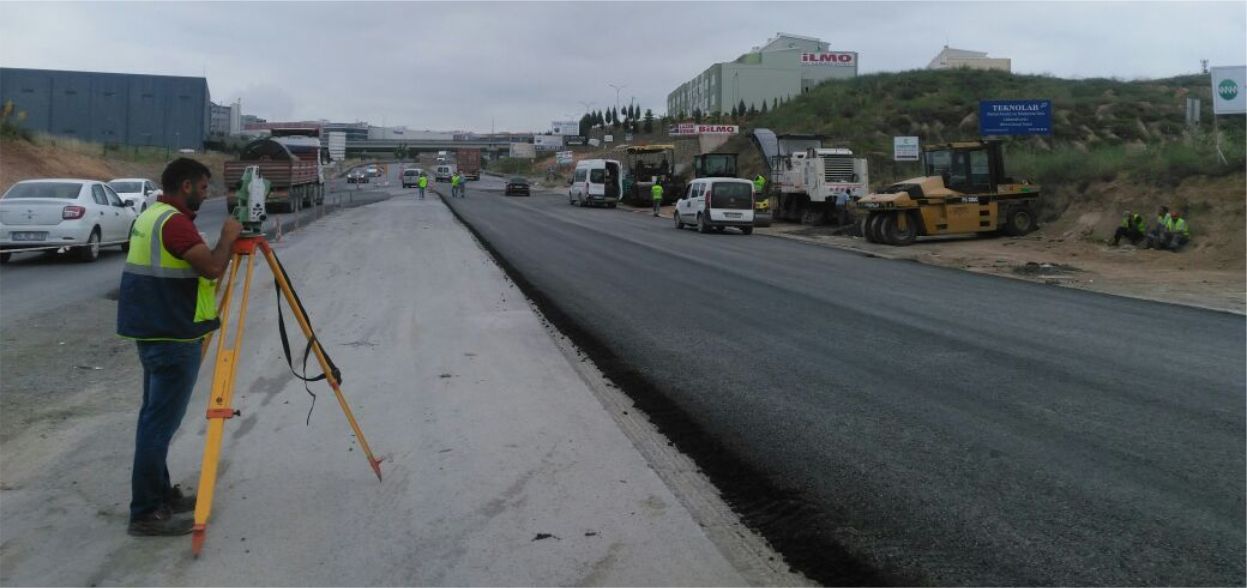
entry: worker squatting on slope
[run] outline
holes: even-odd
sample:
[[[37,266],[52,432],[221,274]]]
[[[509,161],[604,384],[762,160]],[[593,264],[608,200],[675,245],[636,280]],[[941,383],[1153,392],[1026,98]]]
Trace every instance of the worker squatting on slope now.
[[[1161,206],[1158,211],[1152,228],[1145,233],[1145,224],[1141,215],[1127,211],[1112,240],[1112,245],[1117,245],[1122,237],[1126,237],[1131,243],[1137,245],[1142,241],[1144,248],[1166,249],[1177,252],[1190,241],[1190,231],[1188,223],[1177,209],[1171,212],[1167,206]]]
[[[127,259],[122,273],[118,305],[117,334],[135,340],[143,372],[142,402],[138,418],[132,476],[132,493],[128,533],[137,536],[167,536],[191,533],[193,519],[176,515],[194,511],[196,496],[183,494],[178,486],[171,485],[166,460],[170,442],[182,421],[199,371],[202,338],[219,327],[214,284],[229,265],[232,247],[243,226],[231,216],[225,219],[216,248],[209,250],[193,223],[197,211],[208,195],[210,172],[201,162],[181,157],[168,165],[160,177],[164,194],[135,220],[131,231]]]

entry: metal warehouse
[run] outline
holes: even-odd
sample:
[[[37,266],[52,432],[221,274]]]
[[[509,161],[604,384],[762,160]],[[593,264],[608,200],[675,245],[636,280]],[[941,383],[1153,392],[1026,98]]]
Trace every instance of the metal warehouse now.
[[[830,51],[828,44],[816,38],[782,33],[732,62],[716,63],[696,77],[680,86],[667,97],[668,114],[690,116],[696,110],[706,113],[729,112],[743,101],[746,107],[761,108],[764,102],[770,107],[777,100],[785,100],[829,79],[851,78],[858,76],[858,53],[845,51]]]
[[[209,127],[210,99],[207,80],[201,77],[190,77],[0,68],[0,103],[13,102],[17,111],[26,113],[23,128],[98,143],[111,144],[201,149]]]

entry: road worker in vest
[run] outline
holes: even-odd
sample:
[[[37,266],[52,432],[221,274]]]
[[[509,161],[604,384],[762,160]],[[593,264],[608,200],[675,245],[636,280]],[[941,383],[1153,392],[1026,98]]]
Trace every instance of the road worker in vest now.
[[[651,188],[651,192],[653,216],[658,217],[661,207],[663,199],[663,187],[659,182],[655,182]]]
[[[1172,212],[1170,229],[1161,248],[1177,252],[1190,241],[1190,231],[1186,220],[1182,215],[1180,211],[1176,210]]]
[[[1118,227],[1112,240],[1112,245],[1117,246],[1122,237],[1126,237],[1132,244],[1136,245],[1145,237],[1146,227],[1146,223],[1142,215],[1130,211],[1126,211],[1122,219],[1120,226]]]
[[[754,191],[756,196],[761,196],[764,192],[766,181],[765,177],[761,174],[759,174],[753,179]]]
[[[422,171],[417,182],[419,194],[419,199],[424,199],[426,191],[428,184],[428,178],[426,174]]]
[[[202,338],[219,327],[215,293],[216,280],[224,274],[242,226],[233,216],[226,216],[216,247],[209,249],[193,223],[198,209],[208,196],[210,172],[201,162],[181,157],[167,165],[161,177],[163,195],[136,219],[131,230],[128,253],[121,279],[118,303],[117,334],[135,340],[143,372],[142,404],[138,416],[128,533],[137,536],[170,536],[191,533],[193,521],[189,516],[178,516],[194,511],[195,497],[171,483],[166,461],[169,445],[184,416],[199,370]]]

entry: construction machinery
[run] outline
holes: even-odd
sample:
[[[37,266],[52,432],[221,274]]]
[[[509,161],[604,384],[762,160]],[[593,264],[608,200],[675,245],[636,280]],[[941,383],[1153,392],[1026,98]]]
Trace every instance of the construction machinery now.
[[[921,236],[1000,232],[1013,236],[1026,234],[1037,226],[1037,212],[1039,208],[1040,187],[1005,175],[1002,147],[1000,141],[973,141],[931,145],[923,148],[922,161],[925,175],[898,182],[877,193],[867,195],[855,203],[856,210],[867,213],[861,221],[862,234],[870,242],[906,246]]]
[[[812,134],[794,134],[776,135],[768,129],[756,129],[752,138],[759,148],[768,167],[768,194],[774,219],[800,222],[804,224],[844,224],[850,222],[848,204],[869,193],[869,176],[867,159],[854,157],[852,149],[841,147],[823,147],[824,136]]]
[[[663,204],[669,204],[675,202],[683,195],[686,182],[680,178],[676,170],[675,153],[675,145],[666,144],[662,145],[630,146],[626,149],[624,188],[625,199],[631,204],[648,207],[651,203],[651,188],[656,183],[662,184],[663,190]]]

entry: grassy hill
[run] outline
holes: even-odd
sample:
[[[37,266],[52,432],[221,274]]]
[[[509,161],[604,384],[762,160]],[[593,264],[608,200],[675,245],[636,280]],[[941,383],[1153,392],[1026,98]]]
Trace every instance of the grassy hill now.
[[[823,133],[833,144],[848,146],[870,158],[872,183],[880,184],[916,174],[917,165],[892,163],[892,136],[915,135],[925,144],[977,138],[979,99],[1050,99],[1053,103],[1053,135],[1007,139],[1008,171],[1052,187],[1112,180],[1127,174],[1136,181],[1172,188],[1189,176],[1223,176],[1242,172],[1244,165],[1244,116],[1220,116],[1221,148],[1227,160],[1223,164],[1216,154],[1211,111],[1211,93],[1207,75],[1192,75],[1160,80],[1126,81],[1106,79],[1067,80],[1052,77],[966,69],[875,74],[827,82],[767,113],[750,116],[743,124],[783,132]],[[1201,97],[1203,110],[1201,125],[1190,129],[1185,124],[1185,103],[1187,96]],[[746,153],[753,150],[743,135],[721,149]]]

